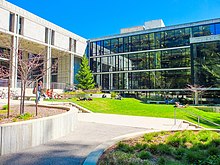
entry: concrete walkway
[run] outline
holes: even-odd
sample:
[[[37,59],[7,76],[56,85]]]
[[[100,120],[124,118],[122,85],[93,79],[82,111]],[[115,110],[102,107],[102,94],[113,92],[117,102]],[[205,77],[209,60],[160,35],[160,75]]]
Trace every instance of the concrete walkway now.
[[[126,134],[136,132],[145,131],[146,129],[141,128],[137,128],[122,126],[118,126],[86,122],[79,122],[77,129],[71,134],[65,137],[54,140],[49,143],[25,150],[25,151],[14,154],[4,155],[0,157],[0,164],[3,165],[61,165],[59,164],[66,165],[72,164],[74,165],[78,165],[82,164],[88,154],[94,150],[97,146],[115,137]]]
[[[112,140],[112,139],[123,135],[140,132],[154,130],[172,130],[177,128],[182,122],[181,120],[177,120],[178,124],[174,127],[174,119],[157,118],[145,117],[140,117],[120,115],[103,114],[95,113],[79,113],[78,118],[79,122],[75,131],[67,136],[52,141],[46,144],[31,148],[19,153],[12,154],[0,156],[0,164],[11,165],[27,165],[31,164],[38,165],[59,165],[74,164],[78,165],[82,164],[86,157],[98,146]]]

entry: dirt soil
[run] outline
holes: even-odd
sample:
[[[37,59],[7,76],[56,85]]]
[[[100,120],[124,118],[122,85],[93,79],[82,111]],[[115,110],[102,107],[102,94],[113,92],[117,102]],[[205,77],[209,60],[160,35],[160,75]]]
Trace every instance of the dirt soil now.
[[[35,119],[45,117],[51,116],[67,112],[67,110],[64,110],[56,108],[38,107],[38,116],[34,115],[36,114],[36,110],[35,106],[25,106],[25,113],[29,113],[33,116],[28,120],[33,119]],[[15,122],[16,119],[16,122],[20,121],[24,121],[21,119],[17,118],[20,113],[20,109],[19,105],[14,105],[10,107],[10,116],[11,117],[7,118],[7,111],[5,110],[1,110],[2,108],[1,104],[0,107],[0,124],[9,123]]]

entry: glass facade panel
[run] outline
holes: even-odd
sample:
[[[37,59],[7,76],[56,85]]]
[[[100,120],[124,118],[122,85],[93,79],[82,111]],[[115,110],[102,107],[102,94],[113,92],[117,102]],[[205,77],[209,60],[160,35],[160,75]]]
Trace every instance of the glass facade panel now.
[[[140,49],[143,50],[149,50],[149,41],[148,37],[149,39],[148,34],[142,34],[144,35],[140,35]]]
[[[132,36],[131,41],[132,41],[131,44],[131,50],[134,51],[138,51],[140,46],[140,40],[139,35],[135,35],[137,36]]]
[[[104,53],[105,55],[110,54],[110,40],[104,40]]]
[[[194,83],[199,85],[203,85],[205,87],[220,87],[220,42],[209,42],[211,43],[206,43],[194,44],[193,46],[195,51],[194,58],[194,72],[195,76]]]
[[[215,28],[217,36],[219,33],[220,35],[220,23],[216,24],[215,23]]]
[[[111,39],[111,54],[115,54],[119,52],[119,42],[118,38],[114,39]]]

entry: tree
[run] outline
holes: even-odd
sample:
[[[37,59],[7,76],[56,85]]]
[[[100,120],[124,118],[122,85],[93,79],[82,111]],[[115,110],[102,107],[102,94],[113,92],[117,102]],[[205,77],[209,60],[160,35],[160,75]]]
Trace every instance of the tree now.
[[[202,86],[196,85],[192,85],[188,84],[186,88],[187,89],[192,92],[194,99],[194,104],[197,105],[199,104],[199,96],[200,96],[210,88],[212,87],[206,88],[205,88]]]
[[[24,114],[24,110],[25,90],[29,85],[43,78],[44,75],[46,74],[47,70],[51,69],[52,70],[56,68],[57,62],[53,65],[49,66],[44,65],[48,63],[47,62],[44,57],[44,54],[46,54],[46,50],[45,49],[40,52],[36,54],[30,54],[29,57],[24,55],[24,52],[28,52],[30,51],[26,48],[22,48],[22,47],[23,46],[19,45],[16,51],[17,52],[15,55],[17,58],[17,65],[12,64],[10,58],[11,58],[10,53],[6,53],[4,54],[4,58],[9,60],[4,61],[11,67],[0,66],[0,78],[8,78],[9,83],[10,82],[11,74],[11,70],[12,68],[17,70],[17,75],[21,82],[21,91],[20,110],[20,114]],[[36,105],[36,116],[37,114],[37,103]],[[15,48],[11,47],[11,51]],[[10,87],[9,85],[8,91],[10,91]],[[52,59],[48,59],[46,60],[50,60]]]
[[[79,71],[78,72],[76,75],[76,78],[79,83],[78,84],[78,88],[80,88],[84,90],[93,89],[95,86],[94,79],[89,66],[88,64],[88,60],[85,55],[84,55],[82,59],[82,60]]]

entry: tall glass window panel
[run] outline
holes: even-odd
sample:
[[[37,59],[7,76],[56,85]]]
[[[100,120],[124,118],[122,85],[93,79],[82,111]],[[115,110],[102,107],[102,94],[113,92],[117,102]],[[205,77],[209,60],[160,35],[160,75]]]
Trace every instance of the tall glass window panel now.
[[[91,71],[93,72],[97,72],[97,62],[96,58],[91,58],[90,61]]]
[[[185,46],[190,44],[190,40],[189,42],[190,36],[190,28],[185,28],[185,31],[183,36],[182,37],[183,40],[182,41],[183,45]]]
[[[171,31],[165,31],[165,47],[168,48],[176,46],[175,45],[175,31],[173,30],[169,30]]]
[[[161,43],[160,47],[163,48],[165,47],[165,32],[161,32],[160,41],[160,45]]]
[[[121,53],[123,53],[123,38],[119,38],[118,52]]]
[[[202,26],[203,34],[203,36],[214,35],[215,33],[215,29],[214,24],[210,24],[212,25],[206,25]]]
[[[161,63],[160,65],[161,62],[160,51],[156,51],[158,52],[150,52],[149,55],[149,67],[150,65],[149,69],[160,69],[161,67]]]
[[[101,61],[102,67],[102,72],[109,72],[110,68],[110,61],[109,57],[102,57],[101,59],[102,63]]]
[[[97,72],[101,72],[101,58],[97,58],[96,61],[97,59]]]
[[[119,89],[119,75],[120,74],[117,73],[113,74],[113,89]]]
[[[172,54],[171,56],[171,51],[169,50],[165,51],[162,51],[161,54],[161,67],[164,68],[169,68],[170,66],[170,61]]]
[[[104,53],[105,55],[110,54],[110,40],[104,40]]]
[[[130,51],[129,46],[129,38],[128,37],[124,37],[124,43],[123,44],[124,52],[129,52]]]
[[[124,81],[124,73],[119,73],[119,80],[118,89],[124,89],[125,86]]]
[[[150,33],[149,36],[149,45],[151,50],[154,49],[155,49],[155,44],[154,37],[154,33]]]
[[[138,68],[138,55],[136,54],[130,54],[129,57],[130,62],[129,60],[130,64],[131,62],[131,70],[137,70]]]
[[[123,71],[124,69],[124,56],[119,55],[118,58],[119,62],[118,60],[119,64],[119,67],[118,65],[119,71]]]
[[[140,46],[140,42],[139,35],[135,35],[137,36],[132,36],[132,42],[131,47],[132,51],[138,51]]]
[[[111,54],[115,54],[118,53],[118,49],[119,45],[118,47],[119,42],[118,44],[119,41],[118,38],[114,38],[116,39],[111,39]]]
[[[184,29],[176,29],[175,32],[175,39],[174,43],[175,41],[175,46],[183,46],[184,44],[184,37],[183,39],[185,31]]]
[[[102,89],[107,90],[109,89],[109,74],[103,74],[102,77]]]
[[[154,33],[155,41],[155,49],[160,49],[161,45],[160,47],[161,36],[160,32],[156,32],[158,33]]]
[[[140,35],[140,42],[141,50],[149,50],[149,43],[148,34],[142,34],[144,35]]]
[[[220,35],[220,23],[216,24],[215,23],[215,28],[217,36],[219,33]]]
[[[96,44],[97,55],[102,55],[101,44],[101,42],[99,41],[97,41]]]
[[[145,53],[139,53],[138,56],[138,70],[143,70],[148,69],[148,61],[147,54]]]
[[[129,57],[129,55],[127,54],[125,55],[124,56],[124,70],[129,70],[129,66],[131,63]]]
[[[149,85],[150,84],[147,84],[148,77],[148,75],[149,77],[148,72],[140,72],[140,76],[139,87],[141,89],[148,89]]]
[[[133,72],[132,75],[132,89],[139,89],[140,73],[138,72]]]

